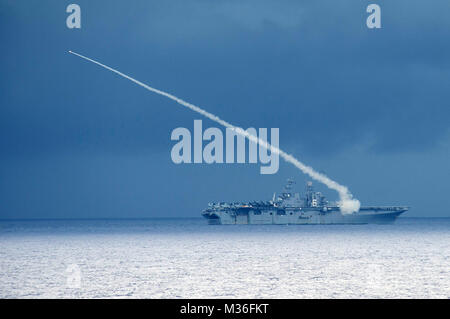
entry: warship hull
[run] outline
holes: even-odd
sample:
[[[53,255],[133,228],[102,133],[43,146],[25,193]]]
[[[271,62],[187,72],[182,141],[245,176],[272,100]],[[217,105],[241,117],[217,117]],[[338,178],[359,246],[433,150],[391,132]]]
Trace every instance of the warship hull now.
[[[205,212],[201,215],[207,219],[209,224],[214,225],[234,225],[238,224],[259,225],[265,224],[282,225],[291,224],[306,225],[329,224],[386,224],[393,223],[400,215],[407,210],[400,207],[378,208],[368,208],[362,207],[359,212],[347,215],[343,215],[338,208],[332,208],[326,212],[315,210],[303,210],[299,211],[279,210],[274,210],[270,209],[266,210],[241,209],[233,210],[217,210],[209,212]]]

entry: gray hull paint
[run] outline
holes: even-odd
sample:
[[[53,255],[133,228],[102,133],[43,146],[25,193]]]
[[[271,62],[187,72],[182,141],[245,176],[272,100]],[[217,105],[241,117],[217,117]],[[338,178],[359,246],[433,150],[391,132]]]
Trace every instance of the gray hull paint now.
[[[285,214],[280,215],[274,210],[260,211],[256,213],[251,210],[246,211],[220,210],[202,215],[207,219],[209,224],[215,225],[238,224],[260,225],[269,224],[277,224],[281,225],[292,224],[316,225],[319,224],[386,224],[393,223],[399,216],[407,210],[386,211],[380,210],[374,211],[362,208],[359,212],[349,215],[342,215],[340,211],[318,212],[320,211],[301,211],[303,212],[285,210]]]

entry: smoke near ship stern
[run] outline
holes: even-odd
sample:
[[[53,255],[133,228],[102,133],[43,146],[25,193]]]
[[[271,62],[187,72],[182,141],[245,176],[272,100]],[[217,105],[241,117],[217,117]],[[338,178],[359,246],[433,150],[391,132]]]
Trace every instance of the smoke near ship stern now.
[[[351,214],[360,210],[360,201],[354,198],[346,186],[339,184],[325,175],[316,171],[311,167],[306,165],[291,155],[272,145],[260,138],[250,134],[245,130],[239,127],[237,127],[223,120],[217,116],[195,105],[185,101],[173,95],[149,86],[115,69],[82,55],[72,51],[68,51],[70,53],[104,68],[123,77],[152,92],[166,97],[191,110],[200,114],[225,127],[233,130],[237,133],[262,146],[274,153],[278,154],[287,162],[291,163],[305,174],[309,176],[313,179],[324,184],[329,188],[338,192],[340,198],[338,204],[342,214]]]

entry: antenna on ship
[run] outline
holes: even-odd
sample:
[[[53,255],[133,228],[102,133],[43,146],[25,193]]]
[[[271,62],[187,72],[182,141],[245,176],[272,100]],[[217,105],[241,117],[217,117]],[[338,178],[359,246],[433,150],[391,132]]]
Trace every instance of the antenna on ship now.
[[[288,178],[287,181],[287,183],[285,187],[286,190],[290,190],[292,189],[292,185],[296,183],[295,182],[292,178]]]
[[[282,198],[285,199],[289,198],[293,195],[291,194],[292,186],[295,182],[292,178],[288,178],[290,179],[287,179],[287,183],[284,187],[283,193],[282,194]]]

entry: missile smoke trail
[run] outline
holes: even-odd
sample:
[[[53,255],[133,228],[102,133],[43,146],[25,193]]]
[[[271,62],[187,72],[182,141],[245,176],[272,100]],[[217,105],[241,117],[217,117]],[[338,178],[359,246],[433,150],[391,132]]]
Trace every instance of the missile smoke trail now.
[[[72,51],[68,52],[88,61],[98,65],[125,78],[150,91],[168,98],[200,114],[225,127],[235,131],[237,133],[247,138],[251,141],[260,145],[274,153],[279,155],[286,161],[292,164],[313,179],[324,184],[329,188],[338,192],[340,198],[339,205],[340,209],[343,214],[350,214],[359,210],[360,206],[359,200],[353,198],[347,187],[332,180],[325,175],[316,171],[311,167],[304,164],[289,154],[261,139],[249,133],[245,130],[239,127],[237,127],[221,119],[215,115],[206,111],[199,107],[183,100],[173,95],[149,86],[117,70],[87,57]]]

